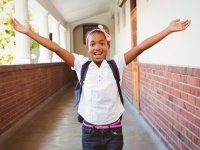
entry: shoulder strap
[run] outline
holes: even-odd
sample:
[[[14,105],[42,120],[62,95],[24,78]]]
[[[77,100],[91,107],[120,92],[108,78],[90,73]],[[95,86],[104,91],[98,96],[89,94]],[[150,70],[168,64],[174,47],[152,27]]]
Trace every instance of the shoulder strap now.
[[[114,60],[109,60],[107,61],[111,69],[113,74],[116,81],[116,82],[118,88],[118,90],[122,104],[124,104],[122,93],[120,86],[120,76],[118,68]]]
[[[81,70],[81,75],[80,80],[82,86],[84,79],[85,81],[86,74],[88,70],[88,67],[91,62],[92,61],[88,61],[82,65]]]
[[[83,64],[81,68],[81,72],[80,81],[78,81],[78,82],[75,89],[76,97],[76,106],[78,106],[78,104],[79,104],[82,91],[83,82],[85,79],[88,68],[89,65],[91,61],[87,61],[87,62]]]

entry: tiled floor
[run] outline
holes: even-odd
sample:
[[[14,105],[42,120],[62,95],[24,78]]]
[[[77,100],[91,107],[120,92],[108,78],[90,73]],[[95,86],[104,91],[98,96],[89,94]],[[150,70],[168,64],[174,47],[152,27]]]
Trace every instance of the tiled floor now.
[[[10,139],[6,146],[5,150],[81,150],[81,124],[76,121],[76,113],[73,92],[74,87],[69,89],[64,91],[60,94],[56,96],[54,101],[49,104],[43,111],[39,113],[29,122]],[[143,124],[141,124],[141,121],[131,108],[127,101],[125,105],[126,110],[123,116],[123,121],[124,143],[124,150],[164,150],[166,149],[160,140],[154,136],[150,136],[149,132],[146,131],[150,129],[143,128]]]

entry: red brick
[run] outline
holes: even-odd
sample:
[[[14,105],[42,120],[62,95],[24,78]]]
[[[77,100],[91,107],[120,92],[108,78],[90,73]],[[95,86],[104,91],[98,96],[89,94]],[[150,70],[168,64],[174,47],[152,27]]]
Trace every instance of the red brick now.
[[[14,125],[15,123],[21,119],[32,110],[34,109],[57,90],[63,87],[72,76],[72,71],[71,73],[69,66],[68,69],[64,63],[58,63],[54,64],[46,64],[30,65],[12,66],[8,66],[4,68],[5,73],[0,72],[1,89],[0,94],[0,117],[1,121],[0,126],[0,133],[4,132]]]
[[[199,87],[200,87],[200,78],[195,77],[191,76],[187,76],[187,83],[194,86]]]
[[[190,150],[190,148],[189,148],[184,144],[182,142],[181,147],[181,149],[184,150]]]
[[[153,128],[158,129],[161,131],[162,136],[166,136],[166,140],[171,140],[165,135],[167,134],[171,136],[169,129],[176,128],[178,134],[179,131],[183,136],[186,135],[187,131],[193,133],[190,135],[195,135],[198,137],[200,134],[199,127],[200,125],[198,115],[199,117],[200,102],[199,98],[198,98],[200,94],[199,89],[199,80],[200,76],[198,73],[200,69],[164,66],[143,64],[140,68],[141,68],[141,90],[140,95],[142,107],[141,112],[145,117],[147,121],[151,122]],[[192,140],[192,136],[182,138],[182,143],[175,141],[173,145],[175,149],[176,147],[180,148],[185,149],[193,147],[196,148],[197,140]],[[160,130],[164,127],[164,130]]]
[[[189,100],[188,99],[188,94],[187,94],[183,92],[181,92],[181,97],[179,97],[185,101]]]
[[[186,70],[186,74],[192,76],[193,76],[193,68],[187,68]]]
[[[198,106],[196,102],[197,102],[197,98],[193,96],[189,95],[188,96],[188,101],[190,104],[197,105]],[[200,101],[200,100],[199,99],[199,101]],[[200,108],[200,105],[199,106]]]
[[[193,76],[195,76],[199,78],[200,78],[200,69],[194,68],[193,69]]]

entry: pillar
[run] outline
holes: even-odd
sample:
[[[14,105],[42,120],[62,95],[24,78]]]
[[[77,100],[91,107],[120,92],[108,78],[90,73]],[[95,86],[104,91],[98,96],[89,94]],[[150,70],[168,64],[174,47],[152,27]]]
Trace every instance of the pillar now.
[[[59,30],[60,23],[59,22],[55,22],[53,26],[53,41],[57,43],[59,46],[60,44],[60,28]],[[55,53],[53,53],[52,62],[61,62],[62,61],[60,57]]]
[[[65,49],[67,49],[67,46],[66,43],[67,45],[66,40],[66,30],[61,24],[60,26],[60,46]]]
[[[44,37],[49,39],[49,33],[48,18],[48,12],[42,12],[39,17],[39,24],[40,22],[39,30],[39,34]],[[38,62],[41,63],[49,63],[51,62],[52,52],[46,48],[44,46],[40,45],[40,54]]]
[[[30,38],[22,33],[16,32],[16,46],[14,59],[12,63],[15,64],[29,64],[30,62]],[[23,24],[29,24],[28,6],[28,1],[26,0],[15,0],[15,17]]]

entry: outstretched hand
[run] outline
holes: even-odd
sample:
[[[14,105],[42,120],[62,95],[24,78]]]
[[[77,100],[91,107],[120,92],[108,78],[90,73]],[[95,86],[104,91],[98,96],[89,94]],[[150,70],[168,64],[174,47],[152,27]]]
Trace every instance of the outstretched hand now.
[[[170,23],[168,27],[171,32],[176,32],[185,30],[190,24],[191,22],[191,20],[188,20],[180,21],[180,19],[175,19],[177,20],[174,20]]]
[[[22,25],[17,19],[13,18],[12,20],[11,18],[11,24],[14,29],[19,32],[26,34],[29,32],[29,28],[30,29],[28,24],[26,25]]]

